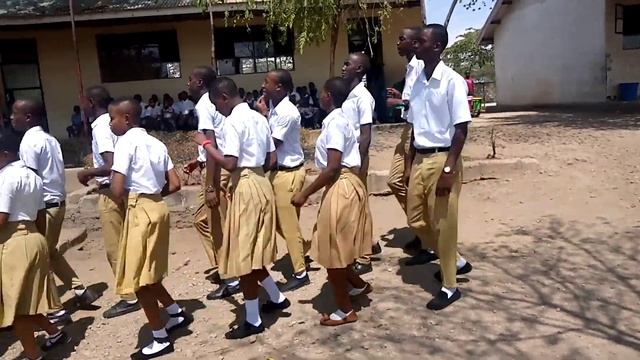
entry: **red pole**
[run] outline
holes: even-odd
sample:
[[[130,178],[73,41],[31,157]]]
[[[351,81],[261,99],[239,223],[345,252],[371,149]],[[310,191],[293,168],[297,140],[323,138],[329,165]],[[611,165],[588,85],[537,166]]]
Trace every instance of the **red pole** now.
[[[78,97],[79,103],[84,93],[84,87],[82,77],[82,72],[79,51],[77,40],[76,29],[75,24],[74,7],[73,0],[69,0],[70,16],[73,43],[76,61],[76,73],[79,92]],[[82,115],[83,120],[84,134],[88,134],[88,130],[89,128],[88,124],[88,120],[84,114]]]

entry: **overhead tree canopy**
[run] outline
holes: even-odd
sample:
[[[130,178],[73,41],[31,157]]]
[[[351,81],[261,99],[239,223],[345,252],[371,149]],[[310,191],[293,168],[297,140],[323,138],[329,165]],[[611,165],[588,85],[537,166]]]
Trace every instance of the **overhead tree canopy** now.
[[[467,29],[467,32],[457,37],[457,41],[448,47],[443,55],[445,63],[446,63],[459,73],[463,74],[468,71],[472,73],[475,78],[491,80],[495,79],[494,50],[492,46],[477,45],[477,40],[479,33],[479,29]]]

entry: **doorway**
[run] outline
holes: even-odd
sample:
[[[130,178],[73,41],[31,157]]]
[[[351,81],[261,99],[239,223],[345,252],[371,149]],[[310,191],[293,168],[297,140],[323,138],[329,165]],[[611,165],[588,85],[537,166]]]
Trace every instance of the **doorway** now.
[[[387,122],[386,95],[386,86],[384,72],[384,65],[382,35],[380,31],[381,25],[379,17],[373,17],[371,18],[360,18],[349,32],[348,39],[348,53],[363,52],[369,56],[371,60],[371,67],[366,76],[366,81],[367,87],[374,98],[376,103],[375,114],[377,122]]]
[[[0,89],[2,92],[2,99],[0,99],[0,111],[6,120],[9,117],[13,103],[18,99],[30,99],[38,101],[44,105],[44,99],[40,74],[36,39],[16,39],[14,40],[0,40]],[[48,123],[45,116],[43,127],[48,131]]]

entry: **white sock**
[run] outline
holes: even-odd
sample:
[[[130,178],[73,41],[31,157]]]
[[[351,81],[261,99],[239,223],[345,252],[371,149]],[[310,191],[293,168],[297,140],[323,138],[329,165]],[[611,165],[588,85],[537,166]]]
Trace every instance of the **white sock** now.
[[[256,299],[250,300],[245,299],[245,303],[246,321],[255,326],[259,326],[262,323],[259,312],[259,301],[257,297]]]
[[[227,279],[226,281],[225,279],[225,284],[228,286],[234,287],[239,285],[239,280],[237,279]]]
[[[125,301],[129,304],[135,304],[139,301],[137,299],[135,300],[131,300]]]
[[[462,256],[458,256],[457,260],[456,261],[456,265],[457,269],[460,269],[466,265],[467,261]]]
[[[64,315],[66,312],[65,308],[50,314],[52,316],[56,317]]]
[[[54,341],[62,335],[62,331],[61,330],[57,333],[53,335],[47,335],[46,339],[48,340],[46,341],[56,342]]]
[[[172,315],[180,313],[183,310],[176,304],[178,303],[173,303],[173,304],[165,308],[168,314]]]
[[[74,294],[77,296],[81,296],[85,293],[86,289],[87,288],[84,288],[80,289],[74,289]]]
[[[155,354],[161,351],[170,345],[168,338],[166,342],[159,342],[155,339],[165,339],[169,337],[165,329],[162,329],[157,331],[152,331],[155,340],[150,344],[142,349],[142,353],[145,355],[150,355]]]
[[[350,289],[348,293],[349,293],[350,296],[357,296],[361,294],[366,290],[367,286],[368,285],[364,285],[366,286],[360,289],[354,287]]]
[[[299,275],[294,274],[295,277],[299,279],[301,279],[305,277],[306,275],[307,277],[307,273],[306,271],[302,271]]]
[[[265,289],[268,294],[271,301],[279,304],[283,302],[286,298],[279,290],[271,276],[268,276],[261,282],[261,286]]]
[[[450,288],[442,287],[441,290],[442,291],[446,293],[448,299],[452,297],[457,288]]]
[[[346,314],[339,309],[330,315],[330,319],[335,321],[339,321],[344,319],[350,314],[354,311],[353,310]]]

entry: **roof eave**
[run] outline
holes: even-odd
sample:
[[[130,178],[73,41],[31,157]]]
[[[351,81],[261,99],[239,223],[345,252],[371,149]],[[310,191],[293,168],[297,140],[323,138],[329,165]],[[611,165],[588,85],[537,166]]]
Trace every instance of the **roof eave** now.
[[[506,5],[511,5],[513,0],[497,0],[495,5],[486,21],[481,30],[477,40],[477,44],[493,44],[495,29],[499,26],[501,21],[505,14],[504,7]]]

